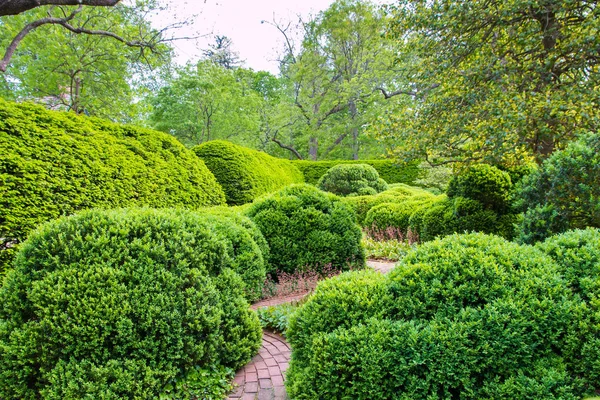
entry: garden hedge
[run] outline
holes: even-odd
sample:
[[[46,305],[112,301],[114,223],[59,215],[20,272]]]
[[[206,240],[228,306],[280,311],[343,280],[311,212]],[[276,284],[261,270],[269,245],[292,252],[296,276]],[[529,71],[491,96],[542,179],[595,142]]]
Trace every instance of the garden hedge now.
[[[170,135],[148,129],[116,124],[98,119],[78,116],[73,113],[49,111],[39,105],[10,103],[0,99],[0,249],[0,258],[5,266],[13,258],[9,254],[15,251],[14,244],[23,241],[31,230],[40,223],[83,209],[99,207],[105,208],[135,206],[199,208],[203,206],[224,204],[225,198],[223,191],[212,174],[200,160]],[[0,264],[0,272],[5,268]]]
[[[226,240],[215,232],[213,222],[198,213],[166,210],[110,210],[92,210],[48,223],[34,231],[23,245],[0,291],[0,397],[8,399],[143,398],[222,398],[229,373],[247,363],[261,345],[260,323],[243,296],[243,281],[233,270]]]
[[[416,399],[537,399],[581,399],[585,393],[593,393],[598,381],[581,375],[571,362],[573,343],[580,339],[589,314],[581,300],[572,294],[557,264],[540,250],[512,243],[498,237],[481,234],[451,236],[424,244],[408,254],[379,284],[378,277],[364,280],[331,282],[327,292],[310,298],[293,316],[287,332],[292,349],[292,357],[286,383],[290,397],[306,399],[335,398],[369,399],[373,398]],[[354,307],[372,298],[380,299],[371,307]],[[344,319],[344,306],[349,303],[349,317]],[[348,303],[348,293],[354,293],[353,299]]]
[[[251,206],[247,213],[261,231],[270,247],[270,255],[268,261],[270,272],[280,272],[293,273],[297,271],[314,270],[320,271],[324,266],[340,270],[363,267],[365,262],[364,250],[361,245],[362,232],[355,221],[355,216],[351,209],[340,201],[337,196],[322,191],[311,185],[300,184],[289,186],[267,197],[257,201]]]
[[[303,174],[290,161],[273,157],[265,153],[240,146],[227,141],[215,140],[191,148],[205,163],[224,189],[228,205],[240,205],[252,202],[257,198],[291,184],[304,182]]]
[[[321,161],[293,160],[292,163],[303,173],[306,183],[316,185],[321,177],[331,168],[337,165],[344,164],[366,164],[371,166],[376,169],[381,179],[385,180],[388,184],[399,183],[404,183],[409,185],[413,184],[415,180],[420,178],[423,174],[422,170],[418,167],[418,163],[411,163],[403,165],[396,164],[390,160],[343,160]]]
[[[563,232],[569,229],[581,229],[587,227],[600,227],[600,133],[589,134],[570,144],[563,150],[553,153],[537,170],[523,178],[517,191],[517,207],[524,212],[524,217],[519,230],[519,241],[526,243],[532,243],[543,240],[552,235]]]
[[[454,177],[448,185],[447,194],[449,198],[458,197],[462,197],[478,201],[485,209],[492,210],[498,213],[504,213],[509,209],[513,186],[509,174],[493,166],[486,164],[477,164],[471,166]]]
[[[372,166],[365,164],[340,164],[329,169],[319,180],[317,186],[321,189],[335,194],[339,196],[347,196],[374,195],[388,189],[388,185],[384,180],[380,178],[378,173]]]

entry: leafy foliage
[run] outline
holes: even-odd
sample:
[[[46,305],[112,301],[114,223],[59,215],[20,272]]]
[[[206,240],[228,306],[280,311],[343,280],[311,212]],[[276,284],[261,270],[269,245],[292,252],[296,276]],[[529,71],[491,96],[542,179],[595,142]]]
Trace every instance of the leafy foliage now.
[[[387,183],[383,180],[372,166],[365,164],[339,164],[330,169],[320,178],[317,186],[321,189],[335,194],[341,196],[350,196],[376,194],[388,189]]]
[[[368,212],[365,218],[364,225],[372,230],[379,231],[384,231],[388,228],[394,228],[406,235],[410,228],[410,219],[413,214],[420,209],[429,207],[433,204],[439,203],[439,198],[431,196],[427,198],[419,198],[415,199],[409,198],[393,203],[385,203],[374,206]]]
[[[544,162],[540,168],[523,178],[517,193],[518,207],[526,213],[519,230],[519,241],[529,243],[541,240],[547,237],[573,228],[600,227],[600,134],[589,134],[570,144],[565,150],[557,152]]]
[[[331,280],[326,291],[309,299],[294,315],[288,329],[288,336],[293,350],[287,384],[291,396],[298,398],[389,398],[412,399],[449,398],[514,398],[578,399],[598,382],[581,377],[570,363],[571,341],[580,337],[588,313],[577,298],[572,296],[555,262],[537,249],[508,242],[500,238],[481,234],[451,236],[422,245],[407,255],[386,278],[376,275],[354,283],[349,279]],[[363,303],[373,305],[360,308]]]
[[[410,185],[420,176],[420,171],[415,164],[399,165],[390,160],[345,160],[323,161],[293,160],[293,164],[304,174],[305,182],[316,185],[321,178],[327,171],[336,166],[342,164],[366,164],[372,166],[378,173],[380,178],[384,180],[389,184],[396,183],[402,183]]]
[[[290,317],[298,308],[298,304],[290,303],[284,303],[279,305],[274,306],[262,307],[257,309],[257,315],[261,323],[262,329],[268,329],[285,335]]]
[[[192,149],[205,163],[224,189],[227,199],[227,203],[231,205],[240,205],[251,202],[262,195],[270,193],[290,184],[303,182],[303,177],[300,171],[293,165],[289,161],[272,157],[267,154],[254,150],[242,147],[226,141],[210,141]]]
[[[595,51],[600,43],[597,23],[600,11],[594,1],[538,1],[516,0],[503,2],[444,0],[430,2],[421,0],[399,0],[391,8],[394,15],[392,31],[404,47],[398,53],[397,79],[413,86],[414,101],[402,103],[382,115],[378,124],[374,124],[373,133],[393,141],[395,154],[402,159],[426,159],[437,165],[451,161],[519,164],[533,158],[542,159],[582,133],[599,130],[600,114],[597,93],[599,75],[595,73],[600,63]]]
[[[258,320],[245,301],[242,280],[232,269],[226,241],[214,233],[212,223],[199,214],[191,212],[146,210],[86,211],[45,224],[31,235],[24,244],[0,292],[0,347],[0,394],[6,398],[76,398],[95,397],[118,398],[132,397],[155,398],[164,390],[172,396],[174,388],[188,389],[198,386],[215,385],[222,388],[223,367],[235,369],[245,364],[260,346],[260,328]],[[189,376],[189,385],[173,385],[174,382],[186,381]]]
[[[352,267],[364,267],[364,252],[360,244],[362,234],[351,209],[343,203],[334,195],[323,192],[312,186],[303,184],[289,186],[270,196],[256,201],[246,213],[261,230],[271,249],[270,257],[268,263],[271,272],[281,272],[292,273],[298,270],[314,269],[319,270],[327,266],[337,270],[346,270]]]
[[[98,207],[108,208],[129,206],[176,207],[199,208],[203,206],[224,204],[225,198],[223,191],[212,174],[198,158],[170,136],[152,130],[116,124],[101,120],[77,116],[71,113],[49,111],[31,104],[16,104],[0,101],[0,228],[0,239],[4,248],[9,243],[22,241],[33,228],[42,222],[83,209]],[[2,259],[11,259],[3,254]]]

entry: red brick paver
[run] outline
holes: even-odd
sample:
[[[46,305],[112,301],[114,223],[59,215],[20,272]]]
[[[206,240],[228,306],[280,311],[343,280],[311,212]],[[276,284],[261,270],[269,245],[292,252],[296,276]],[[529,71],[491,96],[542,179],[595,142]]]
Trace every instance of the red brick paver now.
[[[229,400],[284,400],[288,399],[284,385],[285,376],[284,374],[288,367],[291,351],[290,347],[281,336],[264,330],[263,335],[262,346],[259,351],[259,354],[254,357],[249,364],[237,372],[234,382],[236,388],[228,397]]]

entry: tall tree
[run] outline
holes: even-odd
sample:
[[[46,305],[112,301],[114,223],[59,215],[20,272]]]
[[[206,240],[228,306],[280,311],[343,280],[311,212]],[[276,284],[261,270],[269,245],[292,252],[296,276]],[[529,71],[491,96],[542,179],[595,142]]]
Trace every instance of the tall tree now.
[[[203,50],[204,57],[227,69],[233,69],[242,65],[242,63],[238,53],[233,50],[233,43],[231,39],[226,36],[220,35],[215,35],[214,37],[215,43],[209,45],[208,49]]]
[[[189,65],[177,71],[175,75],[167,80],[166,84],[152,100],[153,108],[151,119],[152,124],[158,129],[174,135],[186,145],[191,146],[213,139],[225,139],[252,147],[259,147],[259,133],[261,121],[261,108],[265,102],[264,97],[270,95],[264,79],[257,78],[258,73],[242,68],[233,70],[227,69],[209,60],[205,60],[193,65]]]
[[[290,98],[296,111],[290,115],[290,125],[287,130],[295,131],[292,142],[307,149],[300,151],[313,160],[330,157],[338,150],[345,148],[341,156],[359,159],[365,124],[369,123],[370,108],[383,98],[377,87],[394,85],[389,71],[393,65],[396,43],[385,38],[386,19],[382,12],[372,3],[358,0],[338,0],[312,20],[303,24],[304,38],[298,54],[294,54],[294,48],[285,28],[275,25],[286,36],[287,53],[282,74],[288,79],[291,90]]]
[[[399,79],[412,82],[414,102],[405,103],[384,115],[374,129],[381,138],[392,140],[397,156],[404,158],[424,158],[435,164],[476,161],[515,163],[525,158],[542,159],[580,133],[600,128],[600,75],[600,11],[596,1],[552,0],[476,0],[467,2],[455,0],[399,0],[392,9],[395,36],[404,49],[400,54],[409,54],[413,57],[397,61],[403,66]]]
[[[122,121],[130,121],[136,114],[135,100],[142,95],[147,78],[153,76],[152,69],[169,63],[171,48],[165,43],[156,45],[153,52],[142,52],[136,48],[124,46],[117,41],[97,35],[81,35],[57,26],[49,26],[44,29],[31,32],[20,45],[12,60],[12,66],[0,79],[5,82],[5,89],[0,88],[0,95],[17,100],[27,99],[42,102],[47,106],[100,116]],[[119,6],[114,8],[92,8],[77,16],[79,23],[85,24],[87,30],[108,29],[115,34],[124,37],[132,37],[143,32],[160,36],[160,32],[152,29],[146,15],[147,10]],[[0,30],[0,44],[8,43],[25,20],[43,16],[44,10],[33,10],[22,15],[11,17],[11,24],[2,25],[7,29]],[[54,9],[55,14],[61,10]]]

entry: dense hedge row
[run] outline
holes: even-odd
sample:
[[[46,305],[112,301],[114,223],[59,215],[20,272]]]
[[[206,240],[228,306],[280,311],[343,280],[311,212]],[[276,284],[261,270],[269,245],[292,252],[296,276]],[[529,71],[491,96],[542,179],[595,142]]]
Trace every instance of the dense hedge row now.
[[[24,240],[28,232],[42,222],[83,209],[95,207],[119,207],[141,205],[156,207],[184,206],[190,208],[224,204],[225,198],[223,191],[212,174],[194,154],[169,135],[147,129],[115,124],[98,119],[82,117],[71,113],[49,111],[38,105],[9,103],[0,99],[0,248],[10,247],[0,252],[0,259],[10,260],[8,253],[14,250],[9,243]]]
[[[318,286],[313,296],[291,316],[287,335],[293,351],[286,384],[292,398],[413,399],[456,398],[497,399],[581,399],[585,393],[593,393],[599,386],[597,361],[600,349],[597,298],[585,302],[575,287],[595,279],[600,255],[599,231],[555,239],[542,247],[549,255],[537,249],[508,242],[498,237],[481,234],[455,235],[424,244],[406,256],[394,270],[385,277],[363,272],[344,274]],[[558,264],[550,256],[563,259]]]
[[[385,180],[388,184],[397,183],[413,184],[415,180],[421,177],[422,172],[417,163],[412,163],[405,165],[398,165],[390,160],[343,160],[321,161],[295,160],[291,162],[299,168],[304,175],[305,181],[310,184],[317,184],[320,178],[331,168],[340,164],[366,164],[371,166],[376,169],[381,179]]]
[[[247,363],[259,348],[261,332],[259,323],[244,297],[245,284],[236,271],[247,253],[231,251],[237,242],[223,235],[215,218],[192,212],[145,210],[88,211],[48,223],[35,231],[23,245],[0,293],[0,397],[8,399],[155,398],[222,398],[229,372]]]
[[[217,140],[204,143],[192,149],[206,164],[223,188],[229,205],[240,205],[251,202],[259,196],[273,192],[287,185],[304,181],[303,175],[290,161],[273,157],[265,153],[236,145],[230,142]]]
[[[270,246],[270,255],[268,263],[271,273],[283,272],[291,273],[308,269],[319,269],[326,267],[342,270],[363,267],[365,262],[364,251],[360,243],[362,235],[360,228],[356,223],[354,214],[350,208],[341,202],[337,196],[327,193],[307,184],[289,186],[270,196],[255,202],[246,213],[259,228]]]
[[[320,189],[342,196],[374,195],[388,189],[388,184],[384,180],[380,178],[378,173],[372,166],[365,164],[339,164],[329,169],[319,180],[317,185]]]

